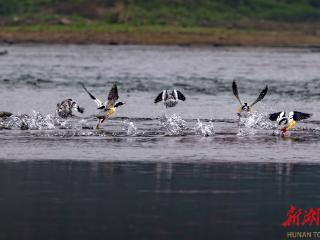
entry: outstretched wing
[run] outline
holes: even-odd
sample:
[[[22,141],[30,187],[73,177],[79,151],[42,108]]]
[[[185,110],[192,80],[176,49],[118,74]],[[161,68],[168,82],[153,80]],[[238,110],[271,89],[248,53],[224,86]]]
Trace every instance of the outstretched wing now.
[[[164,90],[163,92],[159,93],[159,95],[155,98],[154,103],[157,103],[163,100],[163,94]]]
[[[89,92],[83,83],[80,83],[80,84],[86,92],[87,92],[91,99],[95,101],[98,107],[98,109],[100,109],[104,108],[104,107],[103,103]]]
[[[179,91],[177,90],[178,99],[184,101],[186,100],[185,96]]]
[[[261,92],[257,99],[249,106],[251,107],[260,101],[264,98],[268,91],[268,86],[266,86]]]
[[[293,116],[293,120],[298,121],[306,119],[311,117],[312,115],[313,114],[304,113],[296,111],[295,110],[292,114]]]
[[[236,97],[240,104],[241,106],[242,104],[242,103],[240,99],[238,94],[238,90],[237,85],[235,81],[233,81],[232,86],[234,96]]]
[[[276,121],[278,117],[282,112],[277,112],[275,113],[269,114],[269,119],[272,121]]]
[[[108,96],[107,104],[107,108],[112,107],[116,104],[115,103],[118,99],[119,98],[117,86],[115,83],[110,90]]]

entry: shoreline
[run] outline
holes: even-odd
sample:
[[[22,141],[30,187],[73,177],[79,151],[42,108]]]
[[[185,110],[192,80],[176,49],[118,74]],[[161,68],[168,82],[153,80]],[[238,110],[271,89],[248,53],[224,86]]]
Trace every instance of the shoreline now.
[[[308,33],[300,31],[270,31],[248,30],[241,30],[217,28],[184,28],[168,27],[160,28],[138,27],[114,28],[102,27],[98,28],[66,26],[29,26],[23,27],[19,26],[17,27],[0,27],[0,43],[7,43],[11,44],[18,43],[36,43],[59,44],[98,44],[123,45],[127,44],[140,45],[172,45],[191,46],[195,45],[212,46],[233,46],[256,47],[289,47],[320,48],[320,33]]]

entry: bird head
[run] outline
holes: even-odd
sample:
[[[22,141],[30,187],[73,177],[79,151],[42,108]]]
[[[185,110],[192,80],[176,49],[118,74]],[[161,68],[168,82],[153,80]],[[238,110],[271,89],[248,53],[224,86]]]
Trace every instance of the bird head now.
[[[241,108],[242,111],[245,111],[250,112],[251,111],[250,106],[246,103],[244,103]]]
[[[122,102],[118,102],[113,106],[116,108],[120,106],[126,104]]]

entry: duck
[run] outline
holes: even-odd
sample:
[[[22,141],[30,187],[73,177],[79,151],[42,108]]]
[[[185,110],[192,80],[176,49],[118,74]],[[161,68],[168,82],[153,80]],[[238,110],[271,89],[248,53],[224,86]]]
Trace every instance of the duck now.
[[[72,117],[74,116],[73,111],[76,111],[82,114],[83,112],[84,114],[84,108],[79,106],[76,102],[71,99],[66,99],[59,103],[57,103],[56,109],[56,113],[57,113],[59,117],[64,118]]]
[[[240,117],[238,118],[243,117],[245,118],[251,115],[249,114],[252,112],[252,108],[255,104],[259,102],[264,98],[268,91],[268,87],[266,84],[266,86],[260,93],[258,97],[252,104],[248,105],[247,101],[242,104],[242,103],[239,96],[236,81],[233,81],[232,85],[233,93],[236,98],[240,104],[240,106],[238,109],[237,115]]]
[[[9,117],[13,115],[11,112],[4,111],[0,111],[0,118],[4,118]]]
[[[159,102],[163,101],[166,108],[170,108],[175,106],[177,105],[179,100],[184,101],[186,100],[186,97],[179,91],[175,89],[171,90],[173,91],[165,90],[164,90],[155,98],[154,102],[155,104]]]
[[[297,122],[302,120],[310,118],[312,115],[312,114],[300,112],[298,111],[291,111],[288,116],[286,116],[286,112],[282,111],[283,112],[279,112],[273,113],[269,115],[269,119],[272,121],[276,121],[281,132],[281,135],[284,136],[288,131],[294,129],[297,123]]]
[[[115,82],[109,92],[108,97],[106,102],[104,103],[89,92],[83,83],[80,83],[83,88],[93,101],[97,104],[98,108],[96,109],[101,110],[101,114],[97,116],[98,120],[98,124],[96,125],[96,129],[100,129],[100,125],[108,118],[115,113],[117,108],[125,104],[124,102],[117,102],[118,98],[119,100],[118,89],[116,84]]]

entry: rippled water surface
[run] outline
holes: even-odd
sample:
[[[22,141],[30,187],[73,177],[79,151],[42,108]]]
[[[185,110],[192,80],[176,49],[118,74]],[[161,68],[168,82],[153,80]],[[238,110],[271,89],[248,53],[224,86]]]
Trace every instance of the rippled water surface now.
[[[22,116],[5,120],[0,125],[1,151],[0,158],[14,160],[55,159],[119,161],[139,160],[146,161],[202,161],[206,162],[219,161],[256,161],[261,162],[318,161],[319,131],[319,118],[318,103],[320,99],[320,82],[319,53],[307,49],[225,48],[148,47],[142,46],[126,46],[20,45],[18,46],[6,46],[10,54],[1,57],[0,66],[0,109],[10,111],[16,114],[28,114],[30,128],[24,131],[20,130]],[[97,112],[96,107],[79,85],[79,81],[84,82],[91,91],[103,99],[114,81],[119,84],[120,100],[127,102],[114,116],[103,125],[104,130],[98,131],[94,129],[96,122],[94,116]],[[266,114],[283,110],[298,110],[315,114],[310,120],[300,124],[290,137],[283,139],[276,134],[274,125],[265,119]],[[248,102],[253,101],[265,84],[269,85],[270,90],[264,101],[256,106],[256,117],[248,121],[245,128],[239,131],[236,121],[237,103],[231,93],[230,87],[233,79],[238,81],[240,96]],[[78,118],[64,120],[55,118],[55,104],[67,98],[72,98],[85,107],[86,112]],[[162,89],[176,88],[185,93],[188,101],[179,103],[176,108],[166,110],[162,104],[154,105],[153,100]],[[24,155],[14,149],[23,149]]]
[[[0,111],[11,111],[14,115],[5,119],[0,119],[0,132],[1,188],[0,203],[8,218],[18,212],[10,212],[10,206],[17,204],[28,217],[7,227],[23,226],[26,236],[39,236],[43,239],[48,237],[44,231],[38,235],[30,229],[41,226],[53,234],[62,234],[52,229],[71,221],[76,222],[72,228],[60,228],[75,239],[91,238],[77,230],[91,220],[90,230],[95,239],[109,231],[110,236],[141,239],[157,236],[161,239],[189,239],[212,239],[223,234],[231,223],[235,226],[228,237],[267,239],[274,233],[282,237],[286,234],[279,226],[285,215],[290,202],[303,203],[308,207],[318,201],[317,185],[320,157],[320,53],[311,49],[184,47],[71,45],[2,45],[10,54],[0,57]],[[96,130],[96,106],[80,86],[78,82],[84,82],[89,90],[104,100],[113,83],[117,82],[121,101],[126,103],[116,114],[102,125],[104,129]],[[267,120],[267,113],[295,110],[312,113],[312,118],[298,123],[298,127],[285,138],[280,137],[275,124]],[[270,90],[263,101],[255,106],[253,116],[246,120],[238,128],[236,112],[238,105],[232,94],[231,87],[232,80],[237,80],[241,99],[252,103],[267,83]],[[61,119],[55,115],[55,105],[66,98],[72,98],[85,108],[85,113],[69,119]],[[154,105],[153,100],[162,90],[174,88],[182,91],[188,99],[171,109],[166,109],[162,103]],[[279,211],[274,217],[268,214],[262,219],[262,208]],[[47,213],[52,213],[53,220],[47,220],[50,227],[41,225]],[[115,218],[116,225],[112,225],[111,218],[101,216],[97,206],[101,206],[102,212]],[[81,217],[77,210],[90,207]],[[128,231],[122,235],[117,235],[124,225]],[[11,201],[17,197],[22,199],[23,205]],[[55,207],[69,209],[64,212],[54,211]],[[130,199],[131,205],[121,198]],[[33,216],[32,211],[42,211]],[[144,232],[140,226],[147,224]],[[299,189],[300,184],[308,191]]]

